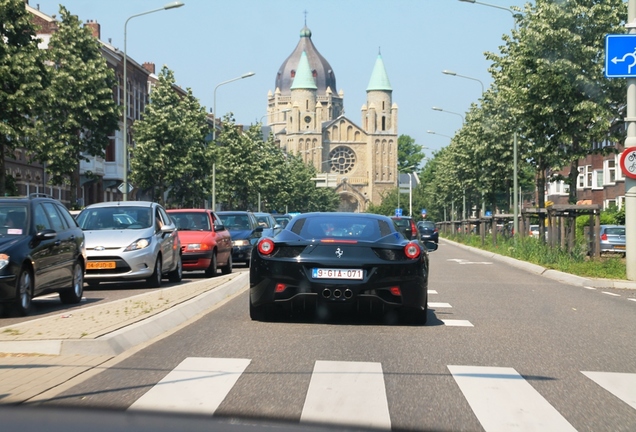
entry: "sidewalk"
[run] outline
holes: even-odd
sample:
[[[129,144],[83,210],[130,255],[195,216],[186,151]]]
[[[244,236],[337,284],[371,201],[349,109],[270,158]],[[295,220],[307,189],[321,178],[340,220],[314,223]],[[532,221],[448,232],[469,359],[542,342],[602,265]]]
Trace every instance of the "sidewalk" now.
[[[232,274],[174,286],[100,305],[92,306],[75,311],[71,309],[60,314],[0,328],[0,403],[23,403],[47,392],[90,370],[97,372],[111,363],[115,357],[168,331],[211,308],[245,288],[248,282],[248,273],[232,273]]]

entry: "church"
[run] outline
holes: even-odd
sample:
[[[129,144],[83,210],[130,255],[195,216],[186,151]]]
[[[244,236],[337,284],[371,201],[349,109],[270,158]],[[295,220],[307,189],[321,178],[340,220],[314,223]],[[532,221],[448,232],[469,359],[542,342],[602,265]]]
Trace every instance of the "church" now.
[[[312,33],[306,25],[301,31],[297,46],[281,66],[276,75],[274,92],[268,91],[267,124],[271,129],[276,141],[284,151],[298,155],[309,165],[313,165],[318,173],[316,180],[318,186],[334,188],[340,198],[339,211],[364,212],[370,203],[380,204],[384,194],[397,187],[398,106],[392,102],[392,88],[381,55],[377,57],[366,91],[367,95],[366,102],[361,109],[361,120],[359,125],[344,115],[344,94],[342,90],[337,93],[335,73],[327,60],[318,52],[311,39]]]

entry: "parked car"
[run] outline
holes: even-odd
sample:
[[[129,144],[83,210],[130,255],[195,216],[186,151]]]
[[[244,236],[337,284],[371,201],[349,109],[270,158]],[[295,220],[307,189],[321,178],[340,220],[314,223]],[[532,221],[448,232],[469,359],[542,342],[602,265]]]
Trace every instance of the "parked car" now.
[[[427,318],[428,251],[437,250],[437,244],[430,242],[422,243],[406,239],[398,233],[395,225],[389,217],[371,214],[355,213],[306,213],[294,218],[288,227],[274,238],[264,237],[258,241],[252,257],[250,272],[250,317],[255,320],[268,320],[280,309],[303,311],[308,307],[312,307],[350,311],[361,310],[397,310],[406,320],[423,325]]]
[[[535,238],[539,238],[539,225],[537,224],[531,224],[529,227],[529,235]]]
[[[412,217],[404,216],[393,216],[391,218],[395,224],[399,232],[401,232],[407,240],[412,240],[418,238],[418,231],[414,220]]]
[[[283,229],[281,225],[277,223],[273,215],[269,213],[256,212],[258,213],[254,213],[255,216],[259,225],[263,227],[263,236],[273,237],[279,233]]]
[[[600,252],[603,253],[609,253],[607,252],[626,254],[626,247],[625,226],[621,225],[600,225]]]
[[[77,218],[77,222],[84,232],[86,237],[87,266],[85,279],[88,284],[94,286],[105,281],[137,280],[145,279],[149,287],[160,287],[163,278],[167,276],[172,283],[182,280],[182,257],[180,243],[176,227],[162,206],[157,203],[144,201],[125,201],[123,202],[105,202],[91,205],[85,208]]]
[[[439,234],[438,229],[435,223],[431,221],[418,221],[417,224],[417,228],[419,232],[421,241],[433,241],[438,244],[439,240]]]
[[[248,211],[223,211],[217,213],[224,225],[230,232],[232,239],[232,261],[235,263],[244,263],[249,266],[253,246],[262,235],[263,231],[263,227],[259,225],[253,213]]]
[[[283,230],[287,225],[291,220],[292,220],[293,216],[288,214],[274,214],[273,216],[276,221],[281,227]]]
[[[30,312],[33,298],[48,293],[57,292],[62,303],[69,304],[80,303],[83,293],[83,286],[86,257],[84,234],[66,208],[60,202],[42,194],[33,194],[28,197],[4,197],[0,199],[0,302],[11,304],[17,313],[24,316]]]
[[[177,226],[179,239],[181,243],[183,270],[188,271],[204,270],[207,277],[217,276],[217,268],[221,268],[222,274],[228,274],[232,272],[232,246],[230,233],[222,223],[220,219],[212,210],[202,209],[176,209],[167,211]]]

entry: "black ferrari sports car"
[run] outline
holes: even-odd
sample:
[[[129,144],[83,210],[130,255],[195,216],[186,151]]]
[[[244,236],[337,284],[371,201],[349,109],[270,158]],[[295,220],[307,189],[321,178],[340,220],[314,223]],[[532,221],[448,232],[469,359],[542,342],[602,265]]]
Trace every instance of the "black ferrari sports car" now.
[[[438,246],[432,242],[408,241],[398,230],[391,218],[381,215],[358,213],[306,213],[296,217],[274,238],[263,237],[255,245],[250,264],[250,317],[255,320],[267,320],[282,310],[307,312],[321,308],[383,313],[393,309],[409,322],[425,325],[427,314],[427,291],[429,268],[428,252],[436,250]]]

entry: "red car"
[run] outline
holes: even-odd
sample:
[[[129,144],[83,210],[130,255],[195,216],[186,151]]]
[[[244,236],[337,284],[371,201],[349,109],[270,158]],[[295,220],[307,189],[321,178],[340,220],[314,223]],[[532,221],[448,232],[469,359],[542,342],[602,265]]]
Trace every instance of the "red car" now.
[[[205,270],[206,277],[213,277],[217,275],[217,269],[221,268],[222,274],[228,274],[232,272],[232,244],[230,232],[224,227],[220,219],[213,211],[205,209],[175,209],[166,211],[174,221],[178,229],[178,235],[181,243],[183,271]]]

